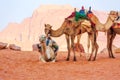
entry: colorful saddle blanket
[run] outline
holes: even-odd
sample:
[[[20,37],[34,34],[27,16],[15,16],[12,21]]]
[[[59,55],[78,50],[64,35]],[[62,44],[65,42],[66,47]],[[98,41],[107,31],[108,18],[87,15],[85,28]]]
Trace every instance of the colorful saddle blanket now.
[[[78,21],[80,19],[87,19],[87,18],[86,14],[81,13],[77,12],[76,11],[75,20],[76,21]]]
[[[87,16],[89,18],[91,18],[95,15],[92,13],[88,13]]]

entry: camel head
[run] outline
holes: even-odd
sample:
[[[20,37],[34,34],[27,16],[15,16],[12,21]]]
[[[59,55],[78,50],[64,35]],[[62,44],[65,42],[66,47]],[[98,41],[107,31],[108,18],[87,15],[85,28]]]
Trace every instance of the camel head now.
[[[110,19],[114,22],[118,17],[118,12],[116,11],[110,11],[109,16]]]
[[[45,28],[44,31],[47,37],[48,35],[49,34],[51,33],[51,29],[53,27],[49,24],[45,24]]]

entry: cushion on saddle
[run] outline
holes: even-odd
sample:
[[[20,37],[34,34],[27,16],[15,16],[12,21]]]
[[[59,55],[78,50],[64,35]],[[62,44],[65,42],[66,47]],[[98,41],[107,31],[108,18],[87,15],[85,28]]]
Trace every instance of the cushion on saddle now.
[[[80,24],[85,25],[88,27],[91,27],[91,25],[90,21],[86,20],[85,20]]]
[[[88,13],[87,16],[88,18],[92,18],[94,14],[92,13]]]

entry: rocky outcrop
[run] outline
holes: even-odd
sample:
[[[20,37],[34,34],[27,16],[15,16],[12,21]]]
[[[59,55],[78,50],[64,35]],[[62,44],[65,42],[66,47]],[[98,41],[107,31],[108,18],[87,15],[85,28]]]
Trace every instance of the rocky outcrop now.
[[[9,44],[9,49],[17,51],[21,51],[21,47],[17,46],[14,44]]]
[[[106,54],[107,53],[108,55],[108,50],[109,49],[105,48],[101,51],[99,52],[102,53]],[[117,52],[115,50],[118,48],[114,45],[112,45],[112,49],[113,53]]]
[[[2,49],[6,49],[8,44],[6,43],[0,42],[0,51]]]
[[[84,48],[82,44],[79,44],[75,43],[75,51],[85,53],[85,52]]]

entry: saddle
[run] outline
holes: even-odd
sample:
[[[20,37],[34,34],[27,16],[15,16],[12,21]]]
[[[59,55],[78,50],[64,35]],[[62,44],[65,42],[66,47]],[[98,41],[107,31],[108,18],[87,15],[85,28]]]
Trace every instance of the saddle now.
[[[114,23],[112,27],[113,28],[120,28],[120,23]]]

